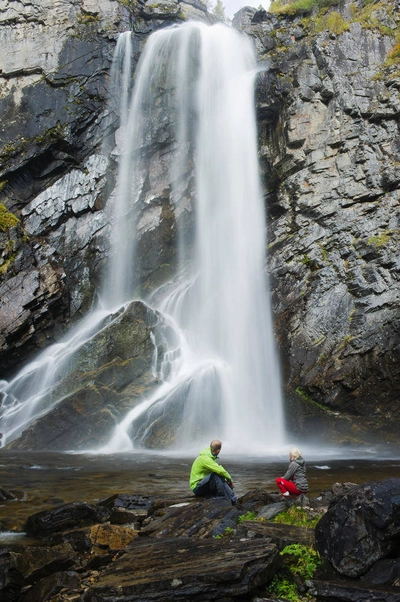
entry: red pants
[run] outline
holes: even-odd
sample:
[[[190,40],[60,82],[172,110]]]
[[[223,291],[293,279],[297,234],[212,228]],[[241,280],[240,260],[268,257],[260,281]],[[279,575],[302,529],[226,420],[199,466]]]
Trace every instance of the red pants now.
[[[291,495],[301,495],[302,493],[300,490],[299,491],[293,481],[289,481],[284,479],[280,477],[279,477],[277,478],[276,479],[276,483],[281,493],[285,493],[287,492]]]

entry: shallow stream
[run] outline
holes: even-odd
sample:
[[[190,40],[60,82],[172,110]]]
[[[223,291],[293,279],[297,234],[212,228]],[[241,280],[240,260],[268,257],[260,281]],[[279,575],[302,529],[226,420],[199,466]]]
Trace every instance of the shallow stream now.
[[[85,455],[42,452],[14,452],[0,450],[0,486],[18,493],[18,501],[0,502],[0,521],[4,532],[22,531],[27,517],[35,513],[72,501],[85,501],[91,503],[104,499],[116,493],[146,494],[174,498],[192,496],[187,483],[193,458],[167,454],[162,455],[146,452],[112,455]],[[311,496],[317,496],[322,490],[330,489],[335,482],[362,483],[368,481],[400,476],[400,454],[385,455],[372,452],[353,452],[341,453],[325,451],[318,454],[310,452],[305,454]],[[223,449],[219,461],[232,475],[236,492],[240,496],[252,489],[265,489],[271,492],[277,491],[274,480],[285,472],[289,460],[284,456],[272,458],[241,457],[224,454]],[[8,536],[0,533],[0,544],[6,540]]]

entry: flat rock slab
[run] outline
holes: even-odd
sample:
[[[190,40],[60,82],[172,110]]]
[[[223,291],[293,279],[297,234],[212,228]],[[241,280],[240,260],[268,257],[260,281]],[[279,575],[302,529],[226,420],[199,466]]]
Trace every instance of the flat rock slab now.
[[[101,574],[98,581],[84,594],[83,602],[125,602],[137,600],[141,602],[179,600],[203,602],[226,599],[236,596],[244,595],[269,582],[282,563],[276,546],[262,540],[256,541],[232,541],[225,538],[204,540],[184,538],[162,539],[142,539],[138,538],[127,546],[126,553]]]
[[[47,511],[43,511],[35,514],[29,517],[25,525],[25,532],[30,536],[38,538],[45,537],[60,532],[84,526],[103,522],[109,518],[109,512],[106,508],[94,506],[85,502],[71,502]]]
[[[156,518],[151,519],[147,525],[142,527],[139,535],[159,538],[172,537],[194,537],[199,538],[214,537],[218,535],[222,535],[227,527],[234,528],[237,526],[237,521],[239,514],[237,509],[225,500],[211,500],[182,505],[176,505],[163,509],[163,515]]]
[[[309,528],[283,524],[253,521],[244,521],[238,529],[237,535],[253,539],[264,538],[268,539],[277,545],[280,552],[284,547],[293,543],[298,543],[310,546],[314,545],[315,537],[313,528]]]
[[[400,588],[387,588],[381,587],[377,588],[360,586],[354,583],[345,581],[341,582],[319,581],[313,581],[310,593],[318,598],[318,600],[330,602],[334,600],[338,602],[400,602]]]

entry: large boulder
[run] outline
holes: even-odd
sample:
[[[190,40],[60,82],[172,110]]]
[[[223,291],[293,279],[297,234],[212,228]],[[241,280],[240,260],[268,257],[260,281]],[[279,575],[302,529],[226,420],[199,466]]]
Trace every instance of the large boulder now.
[[[125,549],[125,554],[110,565],[84,595],[83,602],[104,602],[108,600],[117,600],[121,602],[132,600],[154,601],[177,600],[199,600],[203,602],[230,599],[248,594],[269,581],[281,564],[280,556],[275,545],[260,541],[234,541],[226,542],[220,539],[198,539],[177,537],[170,539],[148,539],[136,538]]]
[[[30,536],[40,538],[55,534],[66,530],[103,522],[109,518],[109,511],[103,507],[91,505],[85,502],[72,502],[47,511],[40,512],[29,517],[25,526],[25,532]]]
[[[54,384],[46,399],[52,409],[33,422],[19,437],[7,445],[14,449],[47,449],[58,450],[79,449],[90,449],[107,443],[116,425],[132,407],[143,399],[143,394],[159,384],[152,372],[152,360],[155,347],[152,337],[163,324],[161,316],[141,302],[133,302],[118,313],[107,317],[98,332],[74,352],[71,362],[70,374]],[[164,356],[161,345],[158,350],[159,361]]]
[[[364,574],[379,560],[394,554],[400,555],[400,478],[392,478],[385,480],[363,484],[351,490],[337,501],[333,501],[328,511],[321,519],[315,528],[315,542],[319,553],[327,558],[339,573],[348,577],[357,577]]]

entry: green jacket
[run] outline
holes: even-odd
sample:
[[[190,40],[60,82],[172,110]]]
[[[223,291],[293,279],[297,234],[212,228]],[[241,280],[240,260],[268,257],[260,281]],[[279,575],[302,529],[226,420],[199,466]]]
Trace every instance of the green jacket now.
[[[193,491],[197,485],[203,478],[211,473],[216,473],[224,477],[229,481],[232,481],[230,474],[220,465],[218,463],[217,457],[213,456],[209,446],[208,446],[199,453],[199,455],[194,462],[191,469],[190,478],[190,487]]]

